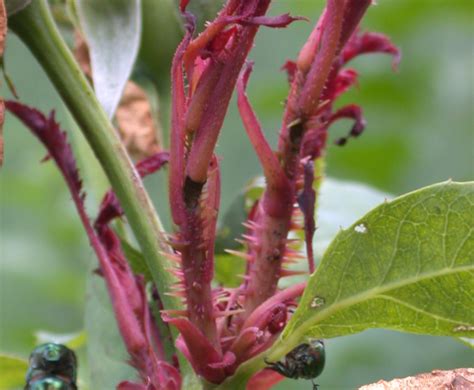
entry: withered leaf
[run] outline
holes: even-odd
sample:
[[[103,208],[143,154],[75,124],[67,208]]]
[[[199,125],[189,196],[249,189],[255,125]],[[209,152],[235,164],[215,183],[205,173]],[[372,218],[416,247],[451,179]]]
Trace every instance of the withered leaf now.
[[[129,81],[126,85],[123,95],[116,113],[116,118],[122,139],[130,154],[135,158],[139,160],[157,153],[161,149],[157,138],[158,130],[153,120],[152,115],[151,106],[147,96],[143,89],[133,82]]]

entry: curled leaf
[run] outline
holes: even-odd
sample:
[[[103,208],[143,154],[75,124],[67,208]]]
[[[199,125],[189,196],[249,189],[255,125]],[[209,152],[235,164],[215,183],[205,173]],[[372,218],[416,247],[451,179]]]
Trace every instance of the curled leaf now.
[[[177,346],[190,362],[196,372],[211,382],[218,383],[222,381],[225,377],[224,371],[219,363],[223,363],[223,358],[219,352],[214,348],[198,328],[186,318],[171,318],[166,314],[162,314],[163,320],[175,326],[179,331],[181,335],[177,342]]]
[[[150,102],[144,90],[134,82],[129,81],[126,85],[124,92],[116,113],[116,119],[121,137],[127,149],[132,156],[137,159],[141,159],[159,152],[161,148],[158,139],[159,130],[154,121],[152,115],[152,111]]]
[[[312,242],[314,233],[316,229],[314,216],[315,212],[316,193],[313,188],[314,174],[314,163],[309,158],[308,161],[304,163],[303,167],[304,171],[304,185],[303,190],[297,198],[298,204],[304,216],[304,226],[306,250],[307,254],[310,273],[313,273],[315,269],[314,260],[313,247]]]
[[[138,51],[141,32],[141,2],[137,0],[94,1],[90,0],[76,0],[76,6],[80,24],[90,49],[92,76],[95,92],[107,115],[112,118],[118,105],[127,81],[130,76]]]
[[[385,53],[393,56],[392,67],[396,70],[401,60],[401,51],[392,43],[388,37],[383,34],[371,32],[360,33],[356,31],[351,37],[342,51],[342,59],[345,64],[355,57],[362,54],[375,53]]]
[[[158,364],[161,357],[162,347],[154,336],[154,330],[151,326],[151,314],[147,302],[143,278],[135,276],[125,258],[119,239],[107,224],[107,218],[103,218],[105,222],[96,226],[95,232],[85,211],[84,202],[85,196],[74,157],[65,132],[60,129],[59,125],[55,120],[53,111],[48,118],[37,110],[17,102],[7,101],[6,108],[15,115],[35,134],[48,150],[48,158],[53,159],[63,175],[68,186],[79,215],[100,264],[100,272],[105,280],[121,335],[131,358],[130,362],[138,371],[146,385],[151,380],[153,384],[164,383],[170,383],[170,389],[178,389],[179,385],[174,380],[175,375],[170,376],[168,367]]]
[[[366,122],[364,118],[362,113],[362,109],[356,105],[352,104],[343,107],[335,112],[330,118],[329,123],[332,123],[342,118],[353,119],[354,123],[348,135],[340,138],[336,140],[336,144],[341,146],[346,144],[349,137],[357,137],[362,133],[366,126]]]

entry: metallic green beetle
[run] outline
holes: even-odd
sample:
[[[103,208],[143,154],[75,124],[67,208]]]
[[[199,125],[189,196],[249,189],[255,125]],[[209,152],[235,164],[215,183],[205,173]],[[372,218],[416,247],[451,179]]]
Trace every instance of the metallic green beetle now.
[[[73,384],[69,383],[69,381],[64,380],[58,377],[51,376],[35,380],[29,383],[25,389],[32,390],[75,390],[78,388]]]
[[[47,343],[36,347],[30,355],[29,362],[29,367],[26,376],[26,381],[25,390],[76,390],[77,368],[77,359],[75,353],[64,345],[52,343]]]
[[[325,362],[325,348],[322,340],[311,339],[308,343],[301,344],[288,353],[283,360],[271,363],[266,361],[268,368],[273,370],[288,378],[297,379],[310,379],[312,380],[321,374],[324,368]],[[313,389],[317,389],[317,385],[313,383]]]

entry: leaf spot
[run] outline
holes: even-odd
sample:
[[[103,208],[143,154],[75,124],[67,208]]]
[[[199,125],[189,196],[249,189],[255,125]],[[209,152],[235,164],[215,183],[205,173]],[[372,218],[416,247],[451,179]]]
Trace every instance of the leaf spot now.
[[[474,331],[474,327],[473,325],[467,326],[469,325],[460,325],[453,328],[454,333],[455,332],[459,332]]]
[[[356,226],[355,225],[354,231],[358,233],[364,234],[367,233],[367,228],[364,224],[360,224]]]
[[[312,301],[310,305],[311,308],[318,308],[324,305],[325,303],[325,299],[317,296]]]

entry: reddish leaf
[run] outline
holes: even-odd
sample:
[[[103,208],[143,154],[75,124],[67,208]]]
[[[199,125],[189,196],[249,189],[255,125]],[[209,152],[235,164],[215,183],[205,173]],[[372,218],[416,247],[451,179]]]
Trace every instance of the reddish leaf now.
[[[295,75],[297,70],[297,63],[291,60],[287,60],[281,68],[281,70],[282,70],[286,71],[287,75],[288,82],[291,84],[294,80]]]
[[[139,174],[143,178],[154,173],[163,167],[169,160],[169,153],[164,151],[163,152],[159,152],[138,162],[136,165],[136,168]]]
[[[20,103],[8,101],[6,105],[7,109],[18,117],[40,140],[48,150],[48,157],[53,159],[63,175],[65,179],[82,222],[100,264],[101,274],[105,280],[119,329],[127,349],[131,357],[131,364],[137,368],[142,378],[150,378],[158,384],[168,380],[168,373],[161,370],[151,344],[147,321],[150,317],[143,283],[141,279],[134,276],[124,256],[118,239],[114,232],[105,224],[98,226],[96,235],[84,207],[84,194],[81,187],[81,183],[74,157],[66,136],[54,119],[54,112],[47,117],[37,110]]]
[[[117,386],[116,390],[148,390],[148,386],[143,384],[134,383],[129,381],[121,381]]]
[[[201,375],[209,381],[213,383],[220,383],[225,377],[224,371],[220,368],[213,368],[211,365],[222,363],[223,359],[220,353],[216,351],[207,339],[197,327],[186,318],[172,318],[163,313],[162,316],[164,321],[173,324],[179,331],[184,343],[177,343],[177,346],[190,362],[196,372]]]
[[[49,154],[45,159],[53,158],[58,166],[73,194],[81,200],[85,197],[82,191],[82,183],[79,177],[78,170],[72,152],[72,150],[67,140],[66,133],[60,129],[58,124],[55,120],[55,115],[53,110],[48,118],[44,116],[41,112],[35,109],[14,101],[6,101],[5,104],[7,109],[21,120],[45,146]]]
[[[342,50],[342,57],[343,63],[346,63],[358,55],[372,53],[385,53],[393,56],[392,67],[396,69],[401,59],[401,52],[390,40],[387,36],[379,33],[367,32],[363,33],[355,32]]]
[[[245,17],[241,17],[238,21],[239,23],[244,24],[253,25],[257,25],[275,28],[282,28],[286,27],[294,21],[303,20],[307,21],[308,19],[304,17],[293,17],[288,13],[276,16],[263,16]]]
[[[181,0],[180,3],[180,10],[181,12],[185,12],[187,6],[190,0]]]
[[[366,126],[366,122],[363,117],[361,108],[356,105],[352,104],[343,107],[334,113],[331,117],[328,124],[329,125],[338,120],[343,118],[352,119],[354,120],[354,124],[351,129],[348,135],[340,138],[336,140],[336,144],[341,146],[346,144],[349,137],[357,137],[362,133]]]
[[[259,122],[250,104],[245,91],[252,68],[252,63],[247,63],[239,78],[237,85],[238,97],[238,104],[239,112],[247,134],[263,168],[265,177],[269,185],[278,188],[285,188],[288,184],[286,177],[276,156],[267,141],[264,135]]]
[[[334,100],[349,89],[352,86],[357,83],[358,74],[355,70],[351,69],[343,69],[337,73],[335,81],[335,85],[334,92],[332,98]]]
[[[176,51],[173,59],[171,71],[172,91],[171,95],[172,103],[171,119],[169,175],[169,200],[172,217],[175,224],[179,225],[185,218],[184,208],[185,208],[182,190],[184,182],[185,159],[185,137],[184,120],[186,113],[187,106],[185,93],[183,69],[183,58],[187,48],[191,41],[194,28],[193,20],[188,17],[186,25],[186,34]]]
[[[313,161],[309,159],[303,164],[304,174],[304,185],[303,190],[297,198],[298,204],[304,216],[304,223],[305,241],[310,273],[313,273],[315,268],[314,262],[314,258],[312,241],[315,230],[315,222],[314,217],[315,209],[316,193],[313,188],[314,172]]]

